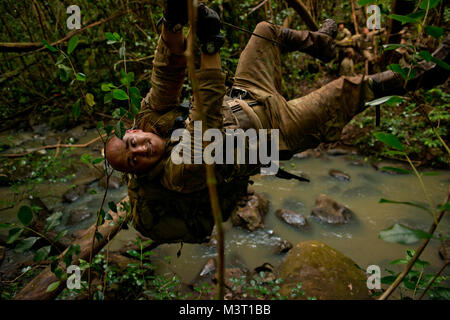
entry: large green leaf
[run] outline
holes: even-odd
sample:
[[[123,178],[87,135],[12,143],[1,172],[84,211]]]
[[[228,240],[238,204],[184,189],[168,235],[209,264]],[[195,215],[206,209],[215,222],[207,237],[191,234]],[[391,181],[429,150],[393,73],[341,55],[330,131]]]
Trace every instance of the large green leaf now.
[[[422,0],[419,7],[424,10],[429,9],[431,9],[435,7],[439,4],[440,0]]]
[[[384,166],[380,168],[381,171],[397,173],[398,174],[412,174],[412,171],[397,167],[385,166]]]
[[[58,233],[58,234],[53,241],[55,242],[59,242],[57,241],[68,233],[68,230],[64,230]]]
[[[20,241],[19,242],[16,246],[14,251],[18,253],[22,253],[29,250],[39,238],[40,237],[29,237],[25,239]]]
[[[389,264],[394,265],[403,264],[407,264],[409,260],[405,259],[398,259],[394,260],[390,262],[389,263]]]
[[[31,222],[33,219],[33,214],[31,208],[28,206],[21,206],[17,215],[19,220],[24,226],[28,226]]]
[[[115,86],[111,83],[103,83],[101,86],[101,90],[105,92],[107,92],[112,91],[110,90],[117,87]]]
[[[110,201],[108,204],[108,206],[110,209],[112,211],[116,213],[117,213],[117,206],[115,202],[114,201]]]
[[[89,107],[93,107],[96,104],[95,101],[94,95],[91,93],[87,93],[85,99],[85,100]]]
[[[403,100],[401,97],[397,96],[385,96],[365,103],[366,106],[375,106],[380,105],[385,103],[391,106],[403,102]]]
[[[80,246],[78,245],[72,244],[69,248],[64,256],[63,260],[67,267],[68,266],[72,263],[72,257],[74,254],[77,255],[80,253]]]
[[[394,135],[381,132],[377,132],[379,133],[374,133],[374,136],[379,140],[391,147],[398,150],[405,152],[405,150],[403,146],[398,139]]]
[[[80,104],[80,99],[78,99],[75,103],[72,108],[72,113],[74,117],[74,118],[76,121],[79,117],[81,113]]]
[[[447,70],[450,70],[450,65],[443,61],[432,56],[429,52],[424,50],[425,51],[420,51],[418,55],[422,58],[428,62],[431,61],[435,63],[441,67]]]
[[[412,202],[404,201],[397,201],[381,198],[379,201],[379,203],[383,203],[398,204],[402,204],[416,207],[431,213],[431,211],[427,206],[420,204]]]
[[[415,23],[419,21],[420,19],[419,17],[405,16],[403,15],[391,14],[390,17],[392,19],[402,22],[402,24],[409,23]]]
[[[358,0],[358,2],[357,2],[359,6],[364,6],[370,4],[374,4],[378,1],[374,0]]]
[[[42,42],[44,46],[52,52],[56,52],[59,51],[47,42],[48,41],[43,40]]]
[[[51,250],[51,246],[44,246],[37,250],[34,256],[34,262],[39,262],[45,260],[48,256]]]
[[[85,82],[86,80],[86,75],[83,73],[80,72],[76,74],[76,78],[78,81]]]
[[[61,223],[62,214],[63,215],[61,211],[58,211],[54,213],[46,219],[46,223],[44,231],[47,232],[51,230]]]
[[[443,210],[450,211],[450,203],[447,203],[443,205],[439,205],[438,208],[439,211],[445,211]]]
[[[51,292],[57,289],[59,286],[61,282],[62,281],[57,281],[52,283],[47,287],[46,293],[47,292]]]
[[[61,81],[65,82],[68,81],[69,78],[71,73],[72,73],[72,69],[67,66],[66,66],[62,64],[59,64],[57,65],[58,69],[58,73]]]
[[[432,235],[422,230],[409,228],[401,224],[396,223],[391,227],[387,229],[380,231],[379,238],[383,239],[384,241],[403,244],[409,245],[417,242],[422,239],[431,238]]]
[[[119,100],[128,100],[128,96],[127,94],[124,90],[120,89],[115,89],[112,91],[112,95],[114,99]]]
[[[9,244],[10,244],[17,240],[20,236],[23,231],[23,229],[21,228],[12,228],[14,229],[10,229],[8,233],[8,237],[6,243]]]
[[[383,46],[383,50],[385,51],[394,50],[401,47],[405,48],[409,48],[413,49],[414,47],[415,46],[404,44],[384,44]]]
[[[79,40],[78,36],[76,35],[72,37],[69,42],[67,52],[69,55],[73,52],[78,44]]]
[[[384,284],[390,285],[391,284],[396,280],[397,276],[385,276],[380,279],[381,283]]]
[[[122,121],[118,121],[115,127],[115,135],[120,139],[122,139],[125,134],[126,130],[124,125]]]
[[[388,66],[389,69],[401,75],[405,80],[409,80],[413,79],[416,75],[416,71],[407,67],[403,68],[398,64],[392,64]]]
[[[430,35],[436,39],[438,39],[444,35],[444,31],[442,28],[435,26],[426,26],[425,25],[424,30],[428,35]]]
[[[138,88],[136,87],[131,87],[129,91],[131,100],[131,106],[132,106],[131,110],[134,116],[138,114],[140,110],[140,106],[142,98],[142,97]]]
[[[87,164],[91,164],[92,160],[93,160],[93,156],[87,153],[85,153],[80,157],[80,161],[83,163]]]

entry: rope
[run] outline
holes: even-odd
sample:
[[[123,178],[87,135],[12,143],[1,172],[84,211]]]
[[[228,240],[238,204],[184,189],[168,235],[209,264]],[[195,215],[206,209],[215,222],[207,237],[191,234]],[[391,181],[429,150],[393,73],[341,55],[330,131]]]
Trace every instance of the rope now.
[[[239,27],[229,23],[222,21],[222,24],[233,28],[244,32],[248,34],[253,35],[257,37],[261,38],[278,45],[281,46],[283,46],[284,45],[280,42],[273,39],[268,38],[250,31]]]

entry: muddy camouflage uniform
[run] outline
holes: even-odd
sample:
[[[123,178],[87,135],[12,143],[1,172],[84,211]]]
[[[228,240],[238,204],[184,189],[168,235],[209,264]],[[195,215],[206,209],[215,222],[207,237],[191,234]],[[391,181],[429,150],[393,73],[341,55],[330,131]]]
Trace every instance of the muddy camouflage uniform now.
[[[341,41],[346,39],[350,39],[352,35],[350,31],[346,28],[345,27],[341,30],[338,30],[337,36],[336,37],[336,41]]]
[[[358,38],[359,43],[359,47],[364,58],[366,60],[370,62],[373,62],[375,58],[374,53],[374,35],[370,33],[366,35],[361,35],[359,39]]]
[[[334,52],[329,52],[332,39],[320,33],[304,31],[286,34],[281,27],[263,22],[257,25],[255,33],[282,43],[282,47],[263,39],[253,36],[242,53],[236,70],[234,86],[248,91],[250,95],[246,100],[234,99],[225,96],[225,76],[219,69],[198,70],[196,74],[199,100],[190,111],[186,127],[189,131],[193,131],[193,121],[203,119],[203,128],[231,128],[280,129],[280,157],[288,158],[294,153],[317,146],[322,141],[329,142],[337,140],[343,127],[360,109],[364,101],[373,97],[366,81],[359,77],[342,77],[303,97],[288,101],[281,96],[281,53],[299,50],[317,57],[333,56]],[[137,205],[133,219],[137,230],[156,241],[165,242],[200,242],[210,235],[214,223],[210,208],[204,165],[187,164],[175,165],[170,158],[170,152],[175,144],[168,139],[165,156],[149,173],[130,176],[128,187],[131,202]],[[145,131],[152,131],[164,137],[169,137],[176,118],[185,112],[173,106],[178,105],[186,68],[185,56],[172,55],[161,38],[155,54],[151,90],[143,100],[137,126]],[[216,165],[216,174],[224,221],[230,216],[239,197],[246,193],[249,176],[259,173],[260,165]]]

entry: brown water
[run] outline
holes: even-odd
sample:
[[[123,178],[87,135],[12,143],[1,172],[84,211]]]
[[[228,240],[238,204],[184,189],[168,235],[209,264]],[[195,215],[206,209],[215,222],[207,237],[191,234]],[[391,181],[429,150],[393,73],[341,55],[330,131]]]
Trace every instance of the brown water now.
[[[404,245],[386,242],[378,238],[378,232],[398,222],[427,231],[433,220],[432,216],[424,211],[410,206],[378,203],[380,198],[402,201],[412,201],[425,203],[425,197],[417,178],[412,175],[392,175],[377,171],[368,164],[356,166],[342,156],[327,159],[293,159],[283,164],[292,173],[303,172],[311,178],[310,184],[291,180],[284,180],[269,176],[256,177],[253,188],[258,192],[263,193],[270,201],[270,209],[264,220],[264,228],[251,232],[238,227],[232,227],[230,222],[225,223],[226,264],[238,257],[251,270],[265,262],[278,266],[284,256],[272,254],[274,237],[278,236],[289,241],[294,245],[300,241],[311,240],[320,240],[337,249],[352,259],[364,270],[370,265],[380,265],[383,276],[388,275],[384,267],[398,271],[402,267],[389,265],[390,261],[404,257],[406,248],[417,248],[418,244]],[[155,259],[158,263],[161,272],[172,271],[177,273],[183,281],[189,282],[194,278],[208,258],[216,256],[216,248],[205,245],[184,244],[180,259],[175,256],[180,248],[179,244],[165,244],[155,250]],[[340,203],[348,206],[355,214],[354,222],[344,225],[326,225],[312,218],[310,214],[316,198],[320,193],[324,193]],[[450,171],[440,171],[438,176],[424,176],[423,181],[435,205],[442,203],[448,190],[450,179]],[[305,215],[309,224],[309,230],[301,231],[281,221],[274,213],[279,208],[290,209]],[[420,258],[432,264],[425,271],[437,271],[443,263],[438,254],[440,243],[434,239]],[[135,230],[121,231],[111,245],[111,249],[117,248],[135,237]],[[351,176],[351,181],[347,182],[340,181],[327,174],[331,168],[343,171]],[[440,231],[448,235],[450,223],[449,217],[445,217],[440,226]],[[171,263],[168,267],[163,258],[167,256],[171,257]]]
[[[320,240],[337,249],[355,261],[364,270],[370,265],[380,265],[384,277],[386,267],[398,271],[402,266],[389,266],[390,261],[404,257],[406,248],[417,248],[418,244],[404,245],[386,242],[378,238],[378,233],[397,222],[427,231],[432,222],[432,216],[419,209],[409,206],[378,203],[380,198],[402,201],[426,202],[424,195],[417,178],[412,175],[392,175],[377,171],[368,164],[357,166],[345,156],[339,156],[326,159],[302,159],[294,158],[283,163],[287,170],[296,173],[302,172],[311,178],[311,183],[302,183],[292,180],[284,180],[269,176],[255,176],[253,188],[264,195],[270,200],[270,209],[264,220],[264,228],[252,232],[232,226],[230,222],[225,223],[226,251],[226,263],[230,264],[237,257],[251,270],[265,262],[269,262],[275,266],[281,263],[283,255],[273,255],[274,237],[280,237],[294,244],[307,240]],[[94,222],[95,214],[104,191],[95,182],[89,187],[97,190],[96,194],[87,193],[73,204],[62,204],[58,188],[67,189],[72,182],[68,181],[63,184],[45,183],[37,185],[41,196],[47,194],[46,205],[51,209],[57,209],[64,205],[63,225],[59,226],[57,230],[66,229],[72,231],[89,227]],[[154,261],[160,272],[175,271],[184,282],[190,282],[197,274],[209,258],[216,256],[216,248],[205,245],[184,244],[181,257],[177,259],[177,252],[180,248],[179,244],[159,246],[155,251]],[[321,223],[310,216],[311,210],[317,197],[322,192],[340,203],[348,206],[355,214],[356,219],[349,224],[332,226]],[[435,205],[440,204],[444,199],[450,184],[450,171],[440,171],[438,176],[423,176],[423,181]],[[275,216],[274,211],[280,208],[285,208],[304,214],[310,226],[307,230],[301,231],[285,223]],[[433,239],[421,258],[432,263],[426,271],[430,272],[437,271],[443,265],[438,253],[440,243]],[[116,249],[136,238],[136,230],[122,230],[110,244],[110,249]],[[91,217],[73,226],[66,225],[70,211],[82,208],[91,212]],[[29,204],[29,199],[24,199],[13,208],[0,211],[0,222],[17,222],[17,209],[23,204]],[[33,147],[43,143],[35,135],[24,133],[9,138],[24,142],[24,146]],[[121,200],[127,193],[126,185],[116,190],[110,190],[105,203]],[[329,169],[337,169],[343,171],[351,176],[351,181],[347,182],[340,181],[328,175]],[[0,190],[0,200],[4,201],[14,199],[11,189],[3,186]],[[440,231],[448,235],[450,224],[448,215],[441,223]],[[95,130],[88,130],[87,134],[80,139],[78,143],[87,142],[96,136]],[[72,155],[78,159],[87,150],[75,149]],[[22,147],[16,147],[8,152],[19,152]],[[168,266],[164,258],[171,257],[171,264]],[[4,233],[8,231],[1,228],[0,233]],[[95,148],[93,153],[100,153]]]

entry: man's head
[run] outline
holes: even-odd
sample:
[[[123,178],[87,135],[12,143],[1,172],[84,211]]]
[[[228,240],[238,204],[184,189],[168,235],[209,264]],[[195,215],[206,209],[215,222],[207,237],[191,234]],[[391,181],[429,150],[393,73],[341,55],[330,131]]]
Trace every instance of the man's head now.
[[[346,56],[350,58],[352,58],[354,54],[354,52],[352,48],[346,48],[345,51]]]
[[[371,31],[366,27],[364,27],[362,31],[363,34],[366,35]]]
[[[110,165],[115,169],[119,171],[133,173],[142,173],[149,169],[161,159],[164,153],[165,147],[165,140],[159,136],[153,133],[140,130],[128,130],[122,140],[115,136],[109,140],[106,146],[106,158]]]
[[[342,23],[339,23],[338,28],[341,32],[345,27],[344,23],[340,22]]]

